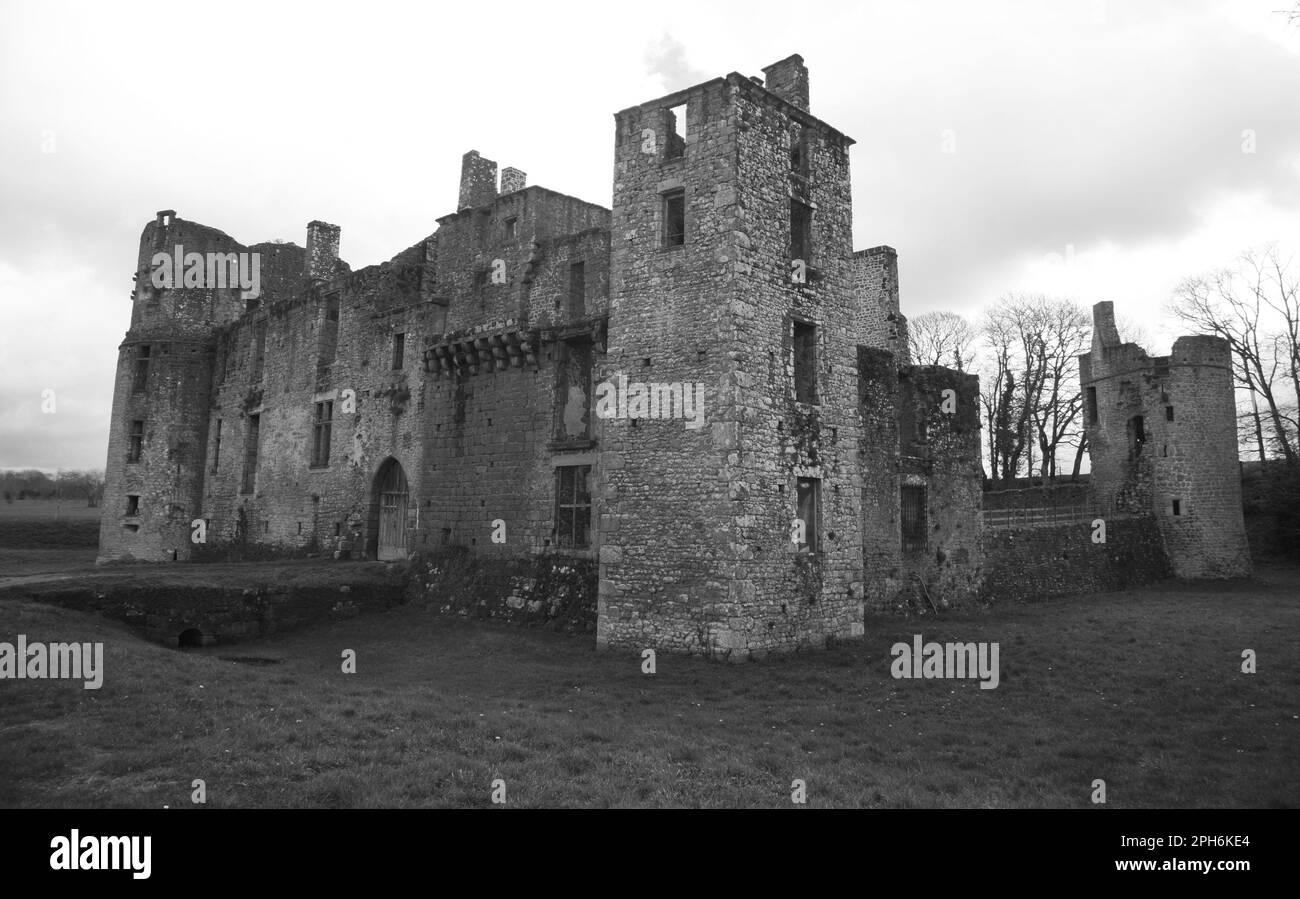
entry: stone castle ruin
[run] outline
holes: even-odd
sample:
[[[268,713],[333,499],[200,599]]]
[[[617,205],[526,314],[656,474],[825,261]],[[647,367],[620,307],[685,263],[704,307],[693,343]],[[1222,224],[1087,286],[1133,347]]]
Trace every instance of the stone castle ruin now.
[[[1251,569],[1243,514],[1231,356],[1227,341],[1213,336],[1183,336],[1175,342],[1169,357],[1150,357],[1136,344],[1120,342],[1111,302],[1095,304],[1091,352],[1080,356],[1080,374],[1092,471],[1091,487],[1103,513],[1150,513],[1155,519],[1174,574],[1187,578],[1246,576]]]
[[[862,635],[866,615],[921,591],[932,601],[959,602],[979,592],[983,562],[978,379],[951,369],[910,365],[893,248],[853,249],[848,137],[809,112],[808,71],[797,54],[764,69],[765,79],[733,73],[616,113],[612,209],[547,190],[471,151],[463,158],[457,209],[438,219],[435,231],[387,262],[354,271],[339,258],[340,228],[320,221],[309,223],[304,248],[282,243],[241,244],[222,232],[161,211],[141,234],[131,324],[119,351],[100,560],[186,560],[210,547],[241,545],[387,560],[459,550],[487,567],[528,563],[534,572],[590,571],[596,645],[673,649],[736,658]],[[1181,341],[1165,367],[1114,338],[1095,346],[1085,380],[1096,394],[1099,481],[1127,503],[1184,503],[1166,538],[1216,571],[1230,571],[1231,543],[1210,551],[1209,521],[1232,504],[1227,443],[1214,443],[1217,456],[1155,453],[1168,429],[1196,430],[1203,414],[1220,418],[1232,399],[1213,346],[1198,338]],[[260,290],[179,273],[171,286],[153,286],[158,253],[184,260],[190,254],[258,254]],[[1140,464],[1126,462],[1122,419],[1146,421]],[[1160,420],[1159,390],[1192,393],[1177,423]],[[525,590],[506,578],[501,589],[516,608]]]

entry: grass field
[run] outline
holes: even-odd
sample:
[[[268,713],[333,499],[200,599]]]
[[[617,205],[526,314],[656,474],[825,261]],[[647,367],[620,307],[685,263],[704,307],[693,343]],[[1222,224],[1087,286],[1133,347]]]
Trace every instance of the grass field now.
[[[0,551],[23,549],[94,549],[98,546],[100,509],[88,507],[84,500],[16,500],[12,502],[0,502]],[[0,565],[6,560],[0,555]]]
[[[1106,780],[1109,807],[1300,807],[1300,570],[1270,568],[1259,583],[1181,584],[928,619],[870,618],[865,641],[741,666],[659,655],[657,675],[643,675],[635,653],[596,653],[590,639],[442,618],[414,605],[239,646],[181,652],[146,643],[111,622],[23,601],[0,601],[0,640],[104,641],[106,676],[98,692],[69,681],[0,681],[0,806],[188,806],[194,778],[206,781],[208,806],[488,806],[493,779],[504,779],[510,806],[789,806],[792,779],[806,780],[809,806],[1089,806],[1093,779]],[[997,641],[1001,651],[1001,684],[981,691],[976,681],[892,680],[889,647],[916,634],[935,640]],[[1258,653],[1258,674],[1241,674],[1241,650]],[[340,672],[342,650],[357,651],[357,674]]]

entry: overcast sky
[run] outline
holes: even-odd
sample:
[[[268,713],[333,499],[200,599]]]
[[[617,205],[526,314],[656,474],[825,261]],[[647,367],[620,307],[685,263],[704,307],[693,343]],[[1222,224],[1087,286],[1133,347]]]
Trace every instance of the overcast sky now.
[[[223,230],[245,244],[279,238],[303,245],[306,222],[319,218],[342,226],[341,255],[355,268],[384,261],[434,230],[436,218],[455,209],[460,157],[468,149],[528,172],[528,181],[608,206],[611,198],[613,112],[731,71],[760,76],[762,67],[798,51],[810,69],[812,112],[852,137],[855,248],[889,244],[899,251],[903,313],[948,309],[972,315],[1002,292],[1020,290],[1115,302],[1120,315],[1143,324],[1162,353],[1176,335],[1160,312],[1179,279],[1229,262],[1243,249],[1271,241],[1300,246],[1300,31],[1275,12],[1293,0],[1212,2],[840,3],[482,3],[464,7],[430,3],[69,3],[0,1],[0,468],[104,467],[117,345],[129,323],[129,296],[140,231],[160,208]],[[55,414],[40,411],[45,389],[55,390]]]

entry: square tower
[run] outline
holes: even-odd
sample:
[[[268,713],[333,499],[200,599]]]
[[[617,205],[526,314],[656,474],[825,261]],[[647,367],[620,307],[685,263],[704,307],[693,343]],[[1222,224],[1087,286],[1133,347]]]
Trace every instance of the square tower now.
[[[618,401],[605,409],[598,479],[601,542],[598,646],[656,646],[734,658],[862,634],[861,478],[855,453],[862,422],[857,407],[856,323],[859,302],[852,248],[848,137],[808,112],[806,67],[794,56],[767,68],[768,82],[734,73],[617,113],[611,237],[609,347],[600,377]]]

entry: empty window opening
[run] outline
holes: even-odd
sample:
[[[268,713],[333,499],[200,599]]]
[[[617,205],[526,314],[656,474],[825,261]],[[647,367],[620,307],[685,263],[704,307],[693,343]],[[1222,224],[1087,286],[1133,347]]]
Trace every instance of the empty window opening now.
[[[1166,444],[1162,446],[1162,457],[1168,457],[1169,453],[1168,452],[1168,445]]]
[[[592,384],[593,362],[593,348],[590,340],[575,339],[559,342],[556,362],[557,372],[554,405],[555,439],[559,441],[585,440],[591,436],[593,391]]]
[[[816,327],[809,323],[795,321],[793,327],[793,363],[795,386],[795,398],[797,402],[812,404],[818,403],[816,377]]]
[[[242,494],[252,494],[255,490],[257,465],[258,461],[258,448],[260,436],[260,415],[249,415],[248,420],[248,426],[246,435],[244,467],[241,490]]]
[[[665,154],[666,159],[677,159],[683,157],[685,153],[687,130],[687,104],[682,104],[668,110],[670,133],[667,139]]]
[[[587,548],[590,544],[591,500],[589,483],[591,466],[564,466],[556,468],[556,539],[559,546],[567,548]]]
[[[667,192],[663,196],[663,246],[668,247],[682,246],[685,242],[685,193],[683,188]]]
[[[791,172],[797,175],[806,176],[808,172],[809,164],[806,132],[802,127],[791,136],[790,158]]]
[[[901,509],[901,523],[902,549],[907,552],[921,551],[925,549],[928,535],[926,489],[925,485],[903,485],[901,489],[900,501]]]
[[[128,436],[127,463],[137,463],[141,460],[144,431],[144,420],[132,420]]]
[[[808,205],[798,200],[790,199],[790,242],[792,259],[801,259],[807,262],[811,253],[811,233],[812,211]]]
[[[325,306],[325,320],[335,322],[340,321],[340,302],[338,294],[332,294],[326,297]]]
[[[182,648],[188,648],[199,647],[203,645],[203,634],[197,629],[191,628],[182,632],[178,637],[178,645]]]
[[[1086,401],[1088,422],[1094,424],[1098,422],[1097,394],[1095,386],[1086,388]]]
[[[797,478],[796,483],[796,510],[797,518],[801,522],[804,540],[798,543],[798,551],[814,553],[819,551],[819,536],[818,527],[820,508],[820,478]]]
[[[1166,406],[1165,412],[1166,420],[1171,422],[1175,420],[1174,412],[1174,408],[1171,404],[1170,406]]]
[[[315,403],[315,416],[313,428],[313,442],[312,467],[323,467],[329,465],[332,433],[332,420],[333,400]]]
[[[516,234],[517,217],[510,217],[505,220],[504,227],[505,237],[508,239],[513,239]]]
[[[1177,498],[1172,498],[1172,514],[1175,516],[1181,516],[1182,512],[1181,499]]]
[[[341,536],[341,522],[335,522],[333,528],[334,532],[334,536]]]
[[[1127,427],[1130,459],[1141,454],[1145,440],[1144,419],[1139,415],[1129,419]]]
[[[255,384],[262,381],[264,369],[267,326],[266,319],[254,324],[252,352],[250,370],[250,381]]]
[[[569,280],[569,317],[574,318],[582,317],[586,314],[585,297],[585,262],[577,262],[570,265]]]
[[[133,392],[142,392],[146,390],[148,376],[151,346],[142,344],[137,347],[136,352],[135,366],[133,384]]]
[[[405,337],[405,333],[395,333],[393,336],[393,344],[392,367],[395,370],[404,368],[404,357]]]
[[[128,516],[138,516],[140,511],[140,495],[128,494],[126,498],[127,501],[125,514]]]

